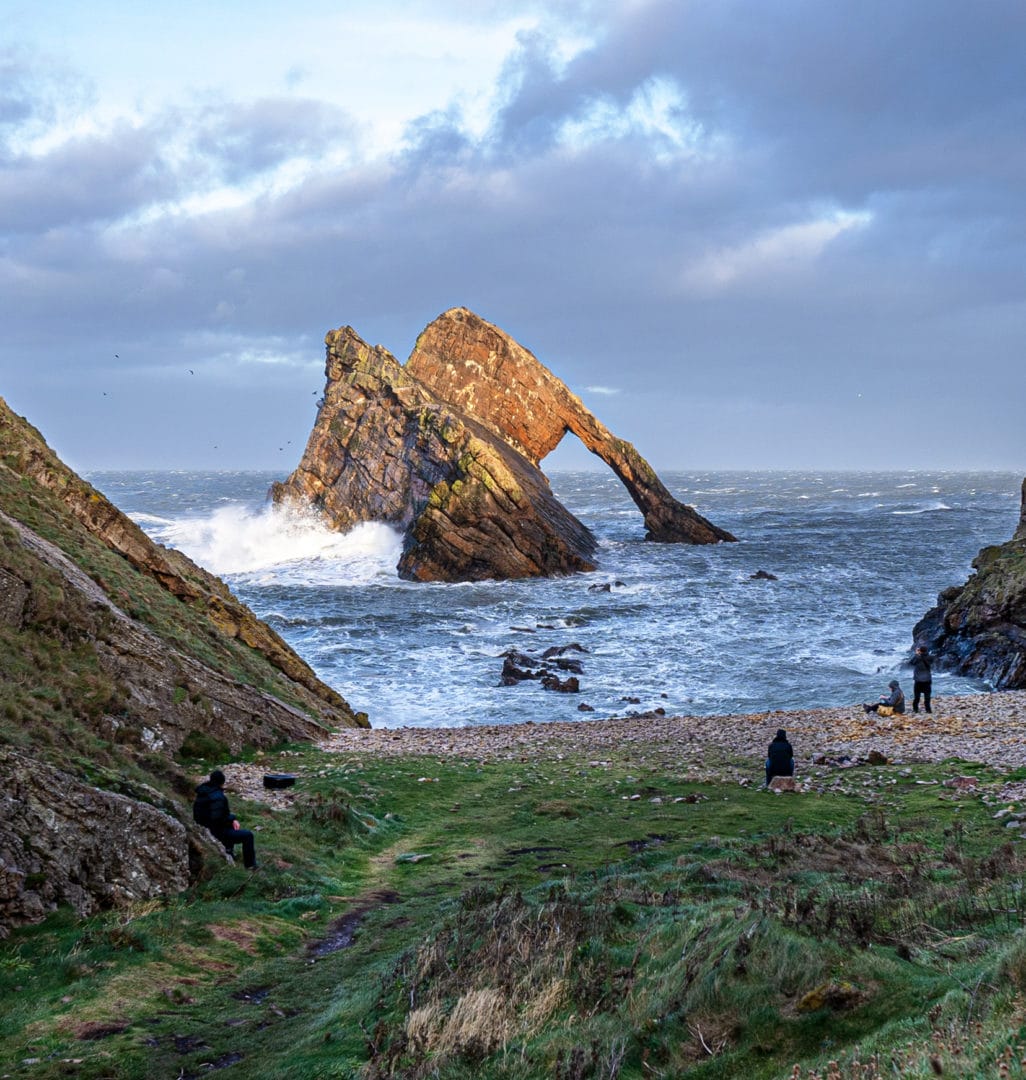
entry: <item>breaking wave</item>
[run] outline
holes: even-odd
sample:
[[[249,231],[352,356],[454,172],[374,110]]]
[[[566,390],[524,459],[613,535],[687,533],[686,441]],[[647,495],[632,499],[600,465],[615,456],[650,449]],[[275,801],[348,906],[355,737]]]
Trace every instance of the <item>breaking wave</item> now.
[[[289,508],[267,506],[256,510],[236,504],[220,507],[207,514],[170,519],[138,514],[135,519],[158,541],[183,552],[200,565],[221,577],[255,579],[264,583],[343,584],[366,584],[376,579],[394,579],[403,539],[395,530],[381,523],[362,523],[346,534],[329,530],[316,516]]]
[[[905,509],[897,509],[890,512],[898,516],[908,516],[941,511],[948,511],[953,508],[941,501],[935,501],[926,505]]]

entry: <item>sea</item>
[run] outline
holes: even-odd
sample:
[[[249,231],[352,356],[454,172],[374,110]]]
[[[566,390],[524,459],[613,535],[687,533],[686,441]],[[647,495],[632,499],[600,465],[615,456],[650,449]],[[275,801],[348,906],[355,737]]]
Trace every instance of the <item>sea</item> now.
[[[549,477],[555,495],[594,532],[599,541],[596,572],[552,579],[469,583],[410,583],[395,575],[402,538],[384,524],[364,524],[343,536],[308,515],[277,509],[265,500],[269,485],[282,475],[268,472],[107,471],[90,473],[89,480],[159,543],[179,549],[219,577],[376,727],[428,727],[556,721],[572,723],[663,708],[670,714],[713,715],[852,704],[876,699],[895,676],[909,692],[913,625],[935,604],[939,590],[966,581],[979,548],[1009,540],[1018,522],[1021,474],[989,472],[669,472],[661,476],[674,495],[738,537],[739,543],[696,547],[645,542],[641,516],[615,475],[598,472],[553,472]],[[582,666],[579,694],[545,690],[536,680],[501,686],[502,657],[511,650],[537,659],[546,649],[572,647]],[[981,692],[987,685],[941,671],[935,673],[934,694]]]

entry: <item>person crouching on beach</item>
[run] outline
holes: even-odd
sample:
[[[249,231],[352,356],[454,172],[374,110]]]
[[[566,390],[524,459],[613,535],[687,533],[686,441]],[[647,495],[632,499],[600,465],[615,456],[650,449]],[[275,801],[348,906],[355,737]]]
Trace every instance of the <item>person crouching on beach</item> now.
[[[889,716],[893,714],[905,714],[905,698],[898,681],[892,679],[888,684],[890,693],[882,696],[876,703],[863,705],[865,713],[875,712],[883,716]]]
[[[784,729],[779,729],[773,740],[769,745],[766,763],[766,785],[768,788],[774,776],[794,776],[794,759],[792,746],[788,740]]]

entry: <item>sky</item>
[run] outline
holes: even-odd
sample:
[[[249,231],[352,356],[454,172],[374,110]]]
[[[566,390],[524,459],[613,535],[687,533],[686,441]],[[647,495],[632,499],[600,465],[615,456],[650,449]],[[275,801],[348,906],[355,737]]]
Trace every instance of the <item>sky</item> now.
[[[1021,418],[1026,392],[1026,8],[1021,0],[528,0],[245,0],[124,4],[119,0],[0,0],[0,395],[75,468],[294,469],[324,385],[324,333],[344,324],[405,360],[419,331],[446,308],[465,305],[529,347],[611,429],[661,469],[1026,469]],[[545,468],[603,467],[569,435]]]

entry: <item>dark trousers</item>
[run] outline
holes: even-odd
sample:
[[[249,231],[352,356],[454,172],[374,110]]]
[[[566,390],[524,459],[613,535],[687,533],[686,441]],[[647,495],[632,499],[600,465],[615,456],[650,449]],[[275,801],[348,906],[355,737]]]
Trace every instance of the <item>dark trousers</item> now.
[[[255,868],[256,864],[254,834],[248,829],[229,829],[215,833],[216,837],[234,857],[234,846],[241,843],[243,850],[243,860],[245,868]]]
[[[912,710],[915,714],[917,712],[921,695],[923,697],[925,713],[931,713],[931,681],[924,682],[914,681],[914,692]]]
[[[766,785],[768,786],[774,776],[794,776],[794,761],[793,759],[785,765],[781,764],[774,764],[768,761],[766,769]]]

